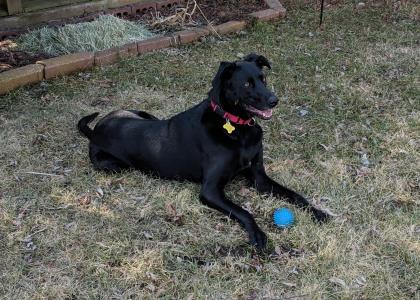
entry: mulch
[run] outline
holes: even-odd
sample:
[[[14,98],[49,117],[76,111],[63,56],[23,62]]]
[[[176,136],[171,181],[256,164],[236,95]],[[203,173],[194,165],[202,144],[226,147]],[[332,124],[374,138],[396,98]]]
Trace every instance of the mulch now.
[[[45,59],[50,58],[47,54],[37,53],[34,54],[23,51],[18,50],[14,50],[14,42],[11,40],[0,41],[0,73],[4,71],[23,66],[34,63],[37,61]]]
[[[246,20],[249,13],[268,8],[263,0],[197,0],[198,6],[193,13],[193,0],[186,8],[186,3],[168,8],[165,8],[156,12],[149,12],[143,15],[129,16],[123,18],[143,22],[152,31],[156,33],[169,33],[187,28],[205,26],[209,24],[216,25],[229,21],[236,20]],[[14,49],[15,44],[14,40],[18,38],[19,32],[15,36],[6,37],[0,41],[0,73],[4,71],[34,63],[40,60],[52,57],[42,53],[31,53]],[[60,26],[64,24],[85,22],[100,14],[96,13],[90,15],[86,15],[59,22],[55,21],[48,24],[43,24],[43,26]],[[186,12],[191,15],[183,13]]]
[[[200,0],[197,1],[198,5],[191,17],[186,16],[183,23],[180,19],[183,15],[183,12],[186,8],[186,3],[159,10],[159,12],[150,12],[146,14],[133,17],[128,17],[128,19],[141,21],[147,25],[152,31],[160,33],[168,33],[191,27],[202,27],[210,24],[215,25],[234,20],[246,20],[250,17],[248,15],[253,12],[268,8],[264,0]],[[187,10],[187,13],[191,13],[194,7],[193,3],[189,3]],[[165,22],[161,22],[164,20],[168,20]]]

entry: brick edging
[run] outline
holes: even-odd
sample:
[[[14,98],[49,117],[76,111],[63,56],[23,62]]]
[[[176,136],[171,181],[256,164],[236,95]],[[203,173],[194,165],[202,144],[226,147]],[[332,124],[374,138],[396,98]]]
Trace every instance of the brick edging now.
[[[145,53],[164,48],[192,43],[199,40],[201,37],[216,33],[222,35],[240,31],[246,27],[247,21],[230,21],[211,27],[197,28],[176,32],[169,36],[157,37],[133,43],[126,44],[122,46],[95,52],[87,52],[70,54],[40,61],[26,66],[17,68],[0,73],[0,95],[5,94],[17,88],[22,86],[39,82],[45,79],[50,79],[60,75],[65,75],[98,66],[113,64],[122,58],[140,55]],[[268,21],[283,18],[286,14],[286,10],[278,0],[264,0],[269,8],[248,14],[253,19],[261,21]],[[155,5],[160,7],[168,3],[173,2],[173,0],[164,0],[155,2]],[[146,9],[139,5],[139,6],[132,9]]]

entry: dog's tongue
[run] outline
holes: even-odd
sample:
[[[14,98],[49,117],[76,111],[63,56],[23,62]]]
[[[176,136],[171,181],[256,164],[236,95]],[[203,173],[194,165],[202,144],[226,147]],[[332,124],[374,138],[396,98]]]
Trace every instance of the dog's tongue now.
[[[272,114],[273,110],[272,109],[262,110],[254,109],[254,111],[260,118],[268,120],[269,119],[272,117]]]
[[[272,114],[273,110],[271,109],[266,110],[260,111],[260,112],[263,117],[268,119],[272,117]]]
[[[247,109],[251,112],[252,112],[257,116],[263,119],[265,119],[267,120],[271,118],[272,117],[273,109],[262,110],[256,109],[257,108],[251,106],[247,106]]]

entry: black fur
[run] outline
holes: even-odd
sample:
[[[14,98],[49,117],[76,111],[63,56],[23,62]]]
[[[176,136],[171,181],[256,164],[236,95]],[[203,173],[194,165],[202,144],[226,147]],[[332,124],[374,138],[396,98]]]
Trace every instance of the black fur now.
[[[256,116],[255,111],[268,111],[277,104],[278,99],[266,86],[265,77],[262,71],[263,66],[271,67],[267,59],[261,55],[251,54],[240,61],[232,62],[222,62],[212,83],[213,87],[209,93],[209,97],[197,105],[167,120],[160,120],[144,112],[134,111],[114,111],[99,121],[92,131],[87,124],[96,117],[97,113],[81,119],[78,126],[80,131],[90,140],[90,159],[97,169],[116,172],[129,168],[133,168],[152,173],[164,178],[196,181],[202,184],[200,195],[201,202],[218,210],[241,223],[248,232],[250,241],[260,249],[266,246],[266,236],[256,223],[252,215],[228,199],[223,191],[228,182],[238,174],[244,175],[257,190],[280,198],[284,198],[302,208],[308,208],[316,220],[323,221],[329,217],[323,212],[311,206],[305,198],[291,190],[278,184],[267,176],[263,165],[262,130],[258,123],[253,126],[232,124],[236,128],[231,135],[222,127],[227,122],[210,108],[210,100],[216,102],[226,111],[245,119]]]

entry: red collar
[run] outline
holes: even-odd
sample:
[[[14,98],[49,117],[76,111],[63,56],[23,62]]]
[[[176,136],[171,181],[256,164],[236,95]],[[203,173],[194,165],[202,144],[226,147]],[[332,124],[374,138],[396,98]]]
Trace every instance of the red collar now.
[[[224,111],[221,107],[212,100],[211,99],[210,105],[212,110],[216,113],[223,117],[224,119],[228,120],[234,124],[245,125],[253,126],[255,123],[254,117],[246,120],[232,114]]]

